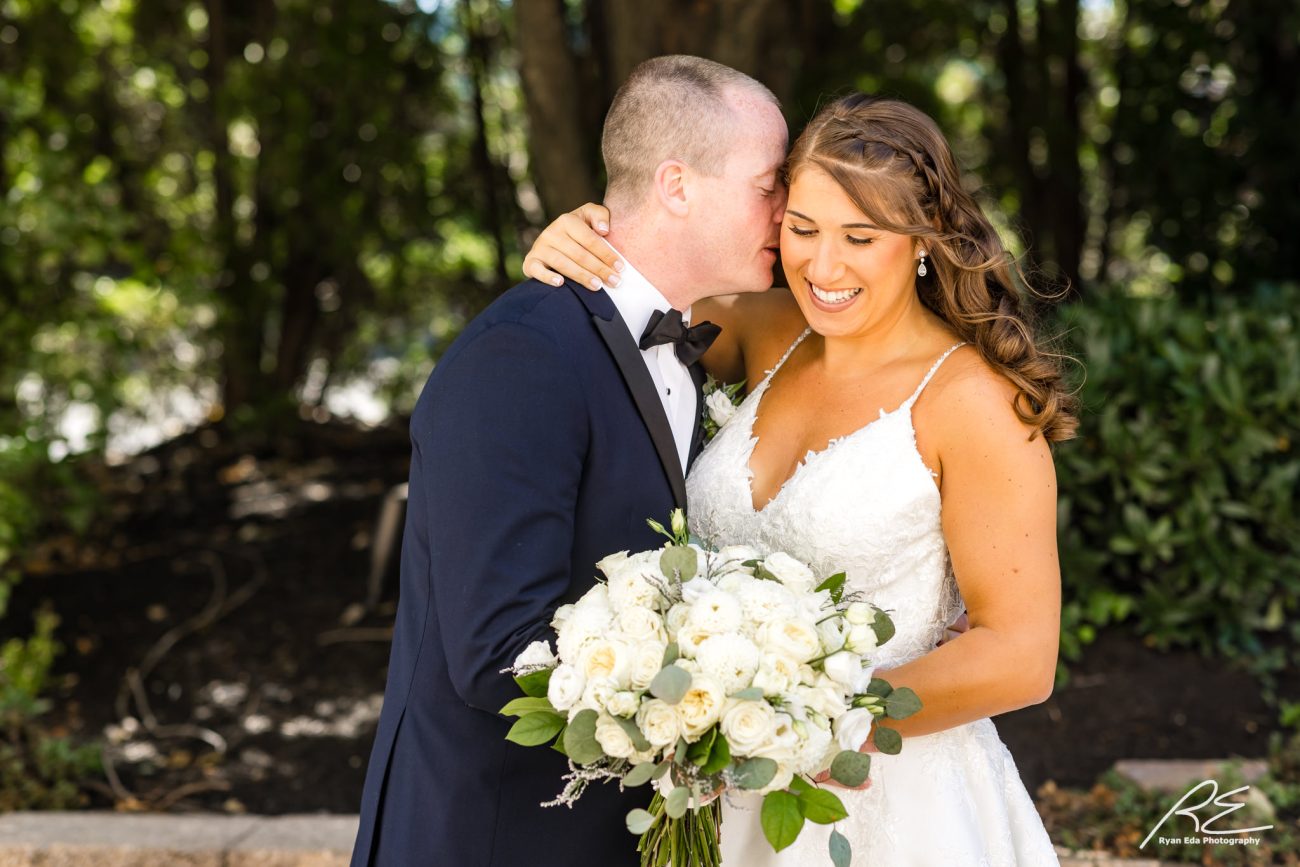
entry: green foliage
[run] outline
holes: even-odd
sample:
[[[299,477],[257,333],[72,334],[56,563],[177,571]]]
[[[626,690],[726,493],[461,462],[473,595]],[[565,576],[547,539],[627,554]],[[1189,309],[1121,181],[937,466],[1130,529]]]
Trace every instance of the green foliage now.
[[[1190,306],[1167,300],[1105,295],[1075,305],[1064,313],[1076,351],[1087,370],[1081,393],[1084,410],[1080,439],[1057,448],[1061,500],[1059,519],[1065,592],[1063,650],[1073,659],[1101,626],[1129,619],[1156,646],[1190,645],[1205,653],[1245,656],[1262,672],[1286,664],[1281,645],[1300,646],[1300,514],[1295,497],[1300,477],[1300,344],[1293,312],[1300,307],[1300,287],[1269,285],[1250,296],[1218,298],[1214,305]]]
[[[65,738],[52,736],[32,725],[9,729],[9,737],[0,738],[0,814],[12,811],[41,809],[62,810],[85,806],[86,800],[81,781],[98,774],[102,768],[99,748],[96,744],[75,745]]]

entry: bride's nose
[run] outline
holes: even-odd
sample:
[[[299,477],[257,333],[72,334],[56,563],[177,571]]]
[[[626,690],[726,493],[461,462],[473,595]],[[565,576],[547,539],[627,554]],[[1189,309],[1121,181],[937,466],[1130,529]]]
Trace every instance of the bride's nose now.
[[[820,287],[833,288],[844,273],[844,266],[837,255],[833,244],[825,242],[819,238],[812,256],[808,262],[805,272],[807,279]]]

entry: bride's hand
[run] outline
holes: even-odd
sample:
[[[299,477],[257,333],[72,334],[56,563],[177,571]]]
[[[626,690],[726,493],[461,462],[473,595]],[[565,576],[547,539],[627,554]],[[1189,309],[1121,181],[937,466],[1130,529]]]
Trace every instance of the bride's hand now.
[[[618,272],[625,266],[622,260],[601,237],[608,233],[609,210],[598,204],[586,203],[574,211],[559,216],[542,231],[524,258],[522,271],[526,276],[557,286],[561,285],[564,276],[594,290],[619,284]]]

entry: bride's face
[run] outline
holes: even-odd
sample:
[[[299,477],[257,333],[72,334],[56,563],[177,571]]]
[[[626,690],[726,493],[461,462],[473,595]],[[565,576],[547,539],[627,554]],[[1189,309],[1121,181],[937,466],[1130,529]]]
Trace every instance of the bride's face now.
[[[916,242],[910,237],[875,228],[832,177],[816,166],[806,166],[799,171],[791,183],[780,243],[783,265],[791,290],[810,326],[824,336],[864,336],[883,323],[893,323],[915,300],[915,279],[918,256]]]

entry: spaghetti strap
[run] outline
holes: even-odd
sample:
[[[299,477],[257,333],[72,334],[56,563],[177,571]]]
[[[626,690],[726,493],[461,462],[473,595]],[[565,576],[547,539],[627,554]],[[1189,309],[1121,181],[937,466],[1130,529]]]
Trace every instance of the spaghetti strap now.
[[[962,341],[949,348],[933,365],[913,393],[903,405],[909,407],[914,404],[923,390],[940,366],[946,359],[953,352],[960,347],[966,345],[966,341]]]
[[[767,371],[763,379],[755,390],[765,387],[770,381],[775,374],[784,364],[795,350],[812,331],[812,329],[809,325],[801,334],[789,347],[774,366]]]

